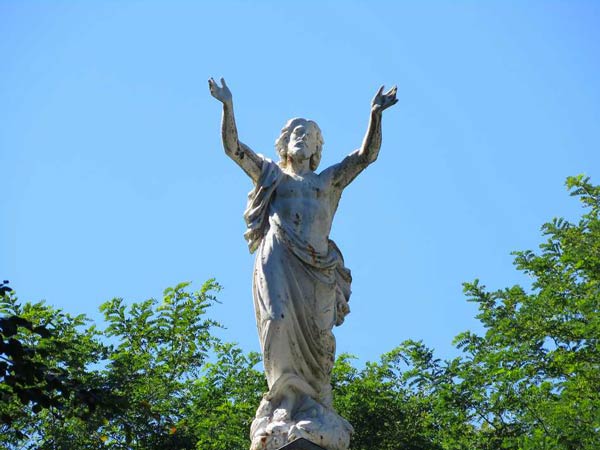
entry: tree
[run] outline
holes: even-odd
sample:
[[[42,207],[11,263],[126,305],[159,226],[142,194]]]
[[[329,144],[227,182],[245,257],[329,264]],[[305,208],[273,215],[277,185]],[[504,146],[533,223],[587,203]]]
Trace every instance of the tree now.
[[[197,292],[188,292],[186,282],[165,290],[161,302],[151,299],[127,306],[122,299],[112,299],[101,306],[108,327],[101,332],[83,316],[72,317],[42,303],[20,305],[12,296],[12,312],[35,327],[44,326],[51,331],[51,340],[33,339],[23,330],[19,338],[44,359],[44,367],[52,371],[61,370],[94,395],[94,408],[90,409],[75,401],[44,404],[42,409],[24,406],[16,400],[4,403],[1,410],[13,413],[12,421],[5,423],[0,442],[6,448],[29,447],[43,449],[96,449],[105,446],[114,449],[195,449],[199,442],[210,442],[203,449],[231,449],[230,444],[244,441],[244,448],[253,411],[266,387],[262,374],[252,368],[260,360],[256,354],[244,355],[234,344],[223,344],[214,335],[212,330],[220,325],[206,316],[207,310],[215,300],[214,294],[220,287],[211,279]],[[46,386],[36,386],[41,394],[52,395],[53,390]],[[3,379],[2,390],[8,389]]]
[[[79,335],[76,341],[68,338],[83,321],[82,317],[71,317],[45,307],[40,303],[33,305],[29,304],[22,308],[6,280],[0,286],[0,306],[4,315],[0,320],[0,429],[4,438],[4,444],[13,443],[28,439],[28,433],[36,434],[35,427],[28,426],[36,422],[28,420],[49,410],[59,411],[66,407],[76,408],[82,417],[96,409],[99,399],[97,392],[90,388],[85,377],[81,377],[82,355],[89,361],[97,361],[102,347],[93,342],[90,335]]]
[[[490,292],[476,280],[463,286],[469,300],[479,304],[478,317],[485,329],[483,336],[468,331],[456,336],[455,343],[464,353],[455,359],[442,361],[420,342],[407,341],[383,358],[380,364],[370,364],[361,373],[342,360],[336,372],[342,383],[336,389],[338,406],[351,418],[357,430],[352,448],[367,448],[375,442],[377,448],[388,449],[396,448],[387,436],[409,448],[441,448],[447,450],[475,449],[479,450],[514,449],[590,450],[600,448],[600,189],[582,176],[567,178],[567,188],[583,203],[584,213],[577,223],[555,218],[541,227],[545,240],[538,253],[523,251],[514,253],[516,267],[530,276],[532,281],[530,290],[518,285]],[[410,423],[401,423],[407,413],[418,419]]]
[[[518,285],[490,292],[477,280],[463,285],[469,300],[478,303],[478,318],[486,331],[481,335],[466,330],[454,339],[462,355],[444,362],[420,341],[407,341],[362,369],[353,368],[350,355],[340,355],[333,370],[334,407],[355,426],[352,449],[473,450],[515,449],[590,450],[600,448],[600,188],[581,176],[566,179],[570,193],[581,201],[585,209],[578,223],[555,219],[541,227],[546,240],[538,253],[530,251],[515,252],[515,266],[531,277],[530,289]],[[0,320],[0,382],[0,448],[79,449],[179,449],[234,450],[247,448],[249,427],[260,398],[267,389],[263,374],[255,369],[261,358],[256,353],[245,354],[235,345],[221,342],[213,333],[219,324],[207,317],[219,286],[211,279],[197,292],[189,292],[187,282],[165,290],[161,301],[151,299],[127,306],[122,299],[114,299],[100,306],[108,327],[100,331],[83,316],[72,316],[42,303],[20,305],[6,282],[1,284],[3,316]]]
[[[204,376],[197,380],[191,392],[192,401],[188,409],[187,419],[198,440],[197,449],[218,450],[246,449],[250,446],[249,435],[250,426],[262,396],[268,390],[265,375],[254,368],[260,361],[260,355],[256,353],[244,354],[237,346],[230,344],[217,344],[215,361],[207,364]]]
[[[190,387],[192,380],[198,377],[213,345],[218,341],[212,334],[212,328],[219,325],[206,317],[206,311],[215,299],[212,293],[220,287],[211,279],[197,292],[191,293],[186,290],[187,282],[165,290],[161,303],[153,299],[131,304],[128,310],[122,299],[114,299],[100,306],[108,326],[104,335],[117,341],[110,354],[107,366],[103,373],[110,390],[126,400],[126,405],[110,422],[99,429],[101,436],[108,443],[119,448],[152,448],[159,445],[165,448],[177,447],[194,448],[185,426],[180,426],[183,410],[190,401]]]
[[[464,284],[465,293],[479,306],[478,318],[486,329],[484,336],[469,332],[461,333],[454,342],[465,352],[464,359],[454,367],[453,375],[458,380],[452,388],[454,395],[463,395],[462,406],[471,421],[479,425],[479,448],[490,448],[480,443],[489,442],[493,448],[536,449],[600,449],[600,187],[592,185],[587,177],[568,177],[566,184],[572,195],[581,201],[585,212],[577,223],[557,218],[543,225],[542,230],[547,239],[540,247],[540,252],[522,251],[514,253],[516,267],[531,277],[532,284],[529,292],[519,285],[490,292],[477,281]]]
[[[402,345],[392,351],[383,355],[378,363],[367,363],[365,369],[359,370],[352,366],[350,362],[352,357],[348,355],[341,355],[336,362],[333,373],[334,405],[340,414],[350,420],[355,430],[351,443],[352,450],[388,449],[425,450],[442,450],[436,442],[434,425],[432,421],[432,403],[427,391],[412,388],[409,378],[403,375],[412,364],[414,360],[407,345]]]

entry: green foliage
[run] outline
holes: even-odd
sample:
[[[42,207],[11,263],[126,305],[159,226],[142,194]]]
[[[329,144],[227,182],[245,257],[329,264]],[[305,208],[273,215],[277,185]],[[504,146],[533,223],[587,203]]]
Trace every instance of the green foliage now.
[[[101,306],[107,325],[105,331],[100,331],[82,316],[72,317],[41,303],[19,306],[14,296],[7,303],[18,320],[33,324],[25,330],[48,329],[51,334],[46,340],[22,331],[21,341],[44,358],[44,369],[58,370],[87,388],[86,393],[93,394],[93,408],[85,407],[85,403],[70,401],[43,403],[44,410],[21,404],[18,397],[2,404],[2,414],[12,414],[9,421],[5,421],[0,439],[0,448],[77,449],[195,449],[210,436],[217,435],[209,444],[197,448],[230,448],[231,441],[244,448],[253,411],[266,388],[263,375],[252,368],[260,360],[256,354],[245,355],[234,345],[221,343],[212,333],[219,324],[207,317],[207,310],[215,300],[215,294],[220,288],[212,279],[197,292],[188,292],[186,282],[165,290],[161,302],[151,299],[127,306],[122,299],[112,299]],[[50,386],[40,386],[39,391],[50,396],[55,389]],[[3,380],[3,394],[11,385]]]
[[[107,387],[116,395],[123,399],[125,404],[107,425],[100,427],[102,436],[107,438],[106,443],[125,448],[147,448],[159,442],[166,449],[172,444],[180,447],[185,428],[179,426],[183,411],[190,401],[191,381],[199,376],[210,350],[217,340],[211,333],[211,329],[219,324],[205,317],[206,311],[215,298],[211,292],[220,289],[212,280],[205,284],[199,292],[191,293],[185,290],[187,283],[182,283],[173,288],[166,289],[161,303],[153,299],[132,304],[128,309],[121,299],[113,299],[100,307],[108,324],[105,335],[118,341],[112,349],[104,374]]]
[[[530,291],[518,285],[490,292],[476,280],[463,286],[468,298],[479,305],[478,317],[485,329],[483,336],[466,331],[455,338],[455,343],[463,352],[462,356],[449,361],[441,361],[420,342],[408,341],[384,356],[379,364],[369,364],[362,372],[352,367],[347,356],[338,361],[334,373],[337,407],[355,424],[356,434],[352,444],[354,449],[439,448],[447,450],[538,449],[566,450],[577,449],[590,450],[600,448],[600,222],[600,188],[581,176],[567,178],[567,186],[583,205],[585,212],[577,223],[555,218],[541,228],[546,239],[538,253],[527,251],[515,253],[515,265],[532,279]]]
[[[85,321],[82,317],[73,317],[51,309],[40,303],[21,308],[14,294],[4,281],[2,285],[2,309],[5,316],[0,319],[0,398],[0,427],[5,443],[15,443],[37,433],[35,424],[52,409],[54,419],[61,420],[64,408],[71,408],[78,417],[85,417],[95,410],[100,400],[98,393],[90,387],[88,374],[83,369],[87,363],[97,361],[102,352],[102,346],[93,344],[93,330],[87,334],[82,334],[76,343],[72,338],[75,329]]]
[[[188,421],[198,439],[197,450],[219,450],[244,449],[249,447],[249,429],[262,395],[268,389],[263,373],[254,369],[261,359],[257,353],[244,354],[239,348],[230,344],[217,344],[216,349],[216,360],[206,366],[206,374],[195,383],[191,393],[193,401],[188,413]]]
[[[339,413],[351,421],[355,431],[351,444],[354,450],[381,449],[395,449],[400,448],[410,450],[426,449],[431,450],[442,449],[434,441],[434,431],[431,420],[431,403],[426,393],[413,390],[403,375],[402,367],[412,362],[405,348],[401,346],[393,351],[382,356],[380,363],[368,363],[362,371],[351,366],[349,355],[341,355],[335,365],[332,378],[334,390],[334,406]]]
[[[464,409],[469,419],[480,424],[480,432],[487,442],[495,442],[503,448],[544,449],[600,449],[600,275],[600,187],[590,184],[589,179],[579,176],[566,179],[572,196],[578,197],[586,210],[577,224],[558,218],[543,225],[542,230],[547,239],[540,247],[540,253],[529,251],[515,252],[515,266],[532,278],[531,293],[519,286],[489,292],[477,281],[463,285],[468,298],[479,305],[478,318],[487,330],[483,337],[467,332],[457,336],[455,343],[465,351],[465,359],[456,367],[457,387],[462,387],[467,395]]]
[[[594,450],[600,447],[600,188],[582,176],[567,178],[567,187],[585,208],[578,222],[555,219],[541,227],[546,239],[538,252],[515,252],[515,265],[532,279],[529,289],[518,285],[490,292],[477,280],[463,285],[466,295],[480,307],[477,317],[486,331],[481,335],[467,331],[455,337],[455,345],[464,352],[457,359],[442,361],[420,341],[407,341],[360,370],[353,366],[349,355],[340,355],[333,369],[334,407],[353,424],[355,431],[351,446],[355,450],[397,450],[490,450],[501,449]],[[6,282],[1,284],[0,353],[0,449],[176,449],[235,450],[249,448],[248,429],[266,386],[263,374],[255,369],[261,358],[255,353],[246,354],[233,344],[223,343],[213,335],[219,325],[206,315],[220,287],[211,279],[197,292],[189,292],[187,282],[165,290],[161,301],[151,299],[127,306],[122,299],[114,299],[101,305],[107,327],[100,331],[83,316],[72,316],[42,303],[20,305]]]

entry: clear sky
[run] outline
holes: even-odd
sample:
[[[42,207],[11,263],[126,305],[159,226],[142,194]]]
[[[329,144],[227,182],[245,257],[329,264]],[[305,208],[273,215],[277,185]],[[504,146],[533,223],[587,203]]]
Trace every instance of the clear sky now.
[[[539,225],[555,216],[576,218],[581,208],[563,189],[566,176],[584,173],[600,184],[600,1],[334,2],[32,1],[0,0],[0,165],[1,171],[0,278],[10,280],[22,300],[42,300],[73,313],[85,313],[99,321],[98,304],[115,296],[134,301],[160,296],[165,287],[187,280],[197,287],[213,276],[225,287],[211,314],[228,327],[221,335],[248,350],[258,350],[251,294],[252,257],[246,247],[242,214],[252,182],[223,152],[220,140],[220,105],[208,93],[207,78],[224,76],[233,92],[240,138],[256,151],[275,159],[274,142],[287,118],[302,116],[318,121],[325,139],[321,169],[337,162],[361,144],[367,123],[370,101],[378,86],[398,84],[398,104],[384,113],[382,149],[378,161],[357,178],[342,197],[331,236],[337,242],[354,277],[351,314],[337,331],[338,351],[355,353],[362,361],[375,359],[407,338],[422,339],[443,357],[454,355],[450,341],[460,331],[477,328],[475,306],[465,301],[460,283],[478,278],[491,289],[528,281],[513,269],[511,251],[536,247],[541,241]]]

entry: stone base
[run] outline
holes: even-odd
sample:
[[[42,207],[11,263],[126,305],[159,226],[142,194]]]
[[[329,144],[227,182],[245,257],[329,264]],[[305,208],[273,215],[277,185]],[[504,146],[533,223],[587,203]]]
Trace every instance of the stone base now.
[[[301,438],[289,443],[279,449],[280,450],[325,450],[320,446],[311,442],[305,438]]]

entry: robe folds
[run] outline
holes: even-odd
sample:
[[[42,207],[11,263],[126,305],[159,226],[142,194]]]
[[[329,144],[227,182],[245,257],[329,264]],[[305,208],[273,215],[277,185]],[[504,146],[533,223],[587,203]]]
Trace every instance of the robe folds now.
[[[317,402],[327,408],[331,408],[331,391],[330,380],[335,354],[335,339],[331,329],[336,325],[340,325],[349,311],[348,302],[350,294],[351,274],[344,264],[342,255],[335,243],[330,239],[327,251],[318,253],[294,231],[292,224],[281,223],[280,214],[276,214],[272,201],[281,180],[285,175],[277,164],[265,158],[263,162],[261,176],[248,197],[248,206],[244,215],[248,228],[245,234],[251,252],[256,252],[253,279],[253,296],[257,325],[269,391],[267,398],[274,400],[291,388]]]

